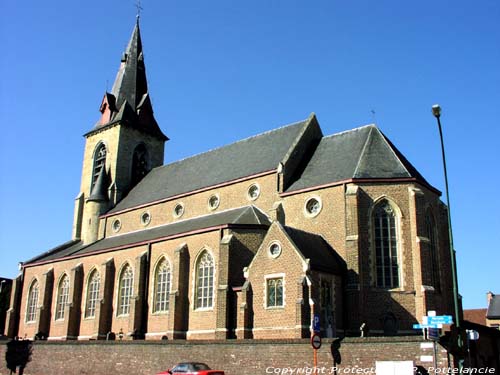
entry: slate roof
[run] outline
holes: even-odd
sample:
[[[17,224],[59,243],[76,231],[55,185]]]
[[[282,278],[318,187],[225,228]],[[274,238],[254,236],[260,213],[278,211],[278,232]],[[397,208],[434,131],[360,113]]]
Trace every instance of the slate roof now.
[[[486,316],[489,319],[500,319],[500,295],[492,295],[492,298],[490,299],[488,308]]]
[[[388,178],[416,178],[426,185],[430,185],[411,164],[375,125],[368,125],[359,128],[325,137],[321,141],[307,164],[300,175],[296,176],[295,181],[288,187],[287,192],[294,191],[344,180],[353,179]]]
[[[307,125],[307,119],[288,126],[283,127],[249,138],[188,158],[154,169],[146,175],[133,190],[108,213],[112,213],[148,203],[164,199],[181,194],[267,171],[275,170],[282,159],[301,132],[302,128]]]
[[[290,227],[284,226],[285,230],[305,258],[310,260],[310,265],[312,269],[340,275],[344,273],[347,269],[345,262],[331,246],[327,243],[325,239],[321,236]]]
[[[143,243],[177,235],[227,224],[235,226],[259,226],[268,227],[271,223],[270,219],[260,210],[254,206],[246,206],[242,207],[185,220],[143,230],[105,238],[87,246],[82,246],[82,243],[74,241],[64,244],[50,251],[28,261],[23,264],[27,265],[31,263],[60,259],[69,256],[78,256],[109,249],[114,249],[122,247],[131,247],[137,244]]]

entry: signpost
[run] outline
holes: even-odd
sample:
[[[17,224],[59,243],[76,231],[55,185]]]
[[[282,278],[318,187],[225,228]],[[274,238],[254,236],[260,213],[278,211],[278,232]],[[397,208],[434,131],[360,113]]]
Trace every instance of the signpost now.
[[[321,346],[322,342],[321,341],[321,337],[317,334],[313,334],[311,338],[311,344],[314,350],[318,350]]]
[[[315,333],[319,333],[321,328],[320,327],[320,315],[317,313],[315,313],[313,317],[313,330]]]

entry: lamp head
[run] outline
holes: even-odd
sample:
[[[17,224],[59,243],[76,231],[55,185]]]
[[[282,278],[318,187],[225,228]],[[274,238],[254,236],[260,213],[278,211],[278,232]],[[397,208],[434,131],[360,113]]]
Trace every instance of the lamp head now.
[[[437,118],[439,118],[441,114],[441,106],[440,108],[439,104],[436,104],[432,106],[432,111],[433,115]]]

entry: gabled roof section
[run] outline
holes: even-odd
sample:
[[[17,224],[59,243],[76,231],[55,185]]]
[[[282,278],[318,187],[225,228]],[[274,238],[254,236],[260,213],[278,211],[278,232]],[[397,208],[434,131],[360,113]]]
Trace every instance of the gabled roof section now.
[[[180,221],[156,227],[143,230],[105,238],[87,246],[82,246],[82,242],[70,242],[32,259],[25,263],[25,265],[52,260],[62,259],[68,257],[77,257],[96,252],[135,246],[145,243],[157,241],[161,239],[169,238],[199,231],[207,230],[225,225],[237,227],[238,226],[247,226],[267,228],[271,225],[270,219],[259,209],[254,206],[245,206],[238,208],[229,210],[190,219]]]
[[[351,179],[385,179],[414,178],[426,185],[431,186],[411,164],[374,124],[322,138],[309,162],[301,174],[287,190],[289,192]]]
[[[291,227],[285,226],[285,230],[296,246],[305,258],[310,260],[310,265],[311,269],[339,275],[342,274],[347,270],[345,262],[337,253],[326,241],[323,237]]]
[[[500,295],[492,295],[489,304],[486,316],[489,319],[500,319]]]
[[[308,122],[305,120],[252,137],[185,159],[154,169],[140,181],[118,205],[108,213],[111,214],[145,204],[162,200],[175,196],[265,172],[276,170],[279,163]]]

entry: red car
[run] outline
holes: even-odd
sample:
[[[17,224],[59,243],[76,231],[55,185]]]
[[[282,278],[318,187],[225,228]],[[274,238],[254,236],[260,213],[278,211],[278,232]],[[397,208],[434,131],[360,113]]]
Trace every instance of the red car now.
[[[158,373],[157,375],[176,375],[180,374],[187,375],[225,375],[224,371],[220,370],[213,370],[207,365],[203,363],[195,362],[184,362],[176,365],[174,367],[163,372]]]

